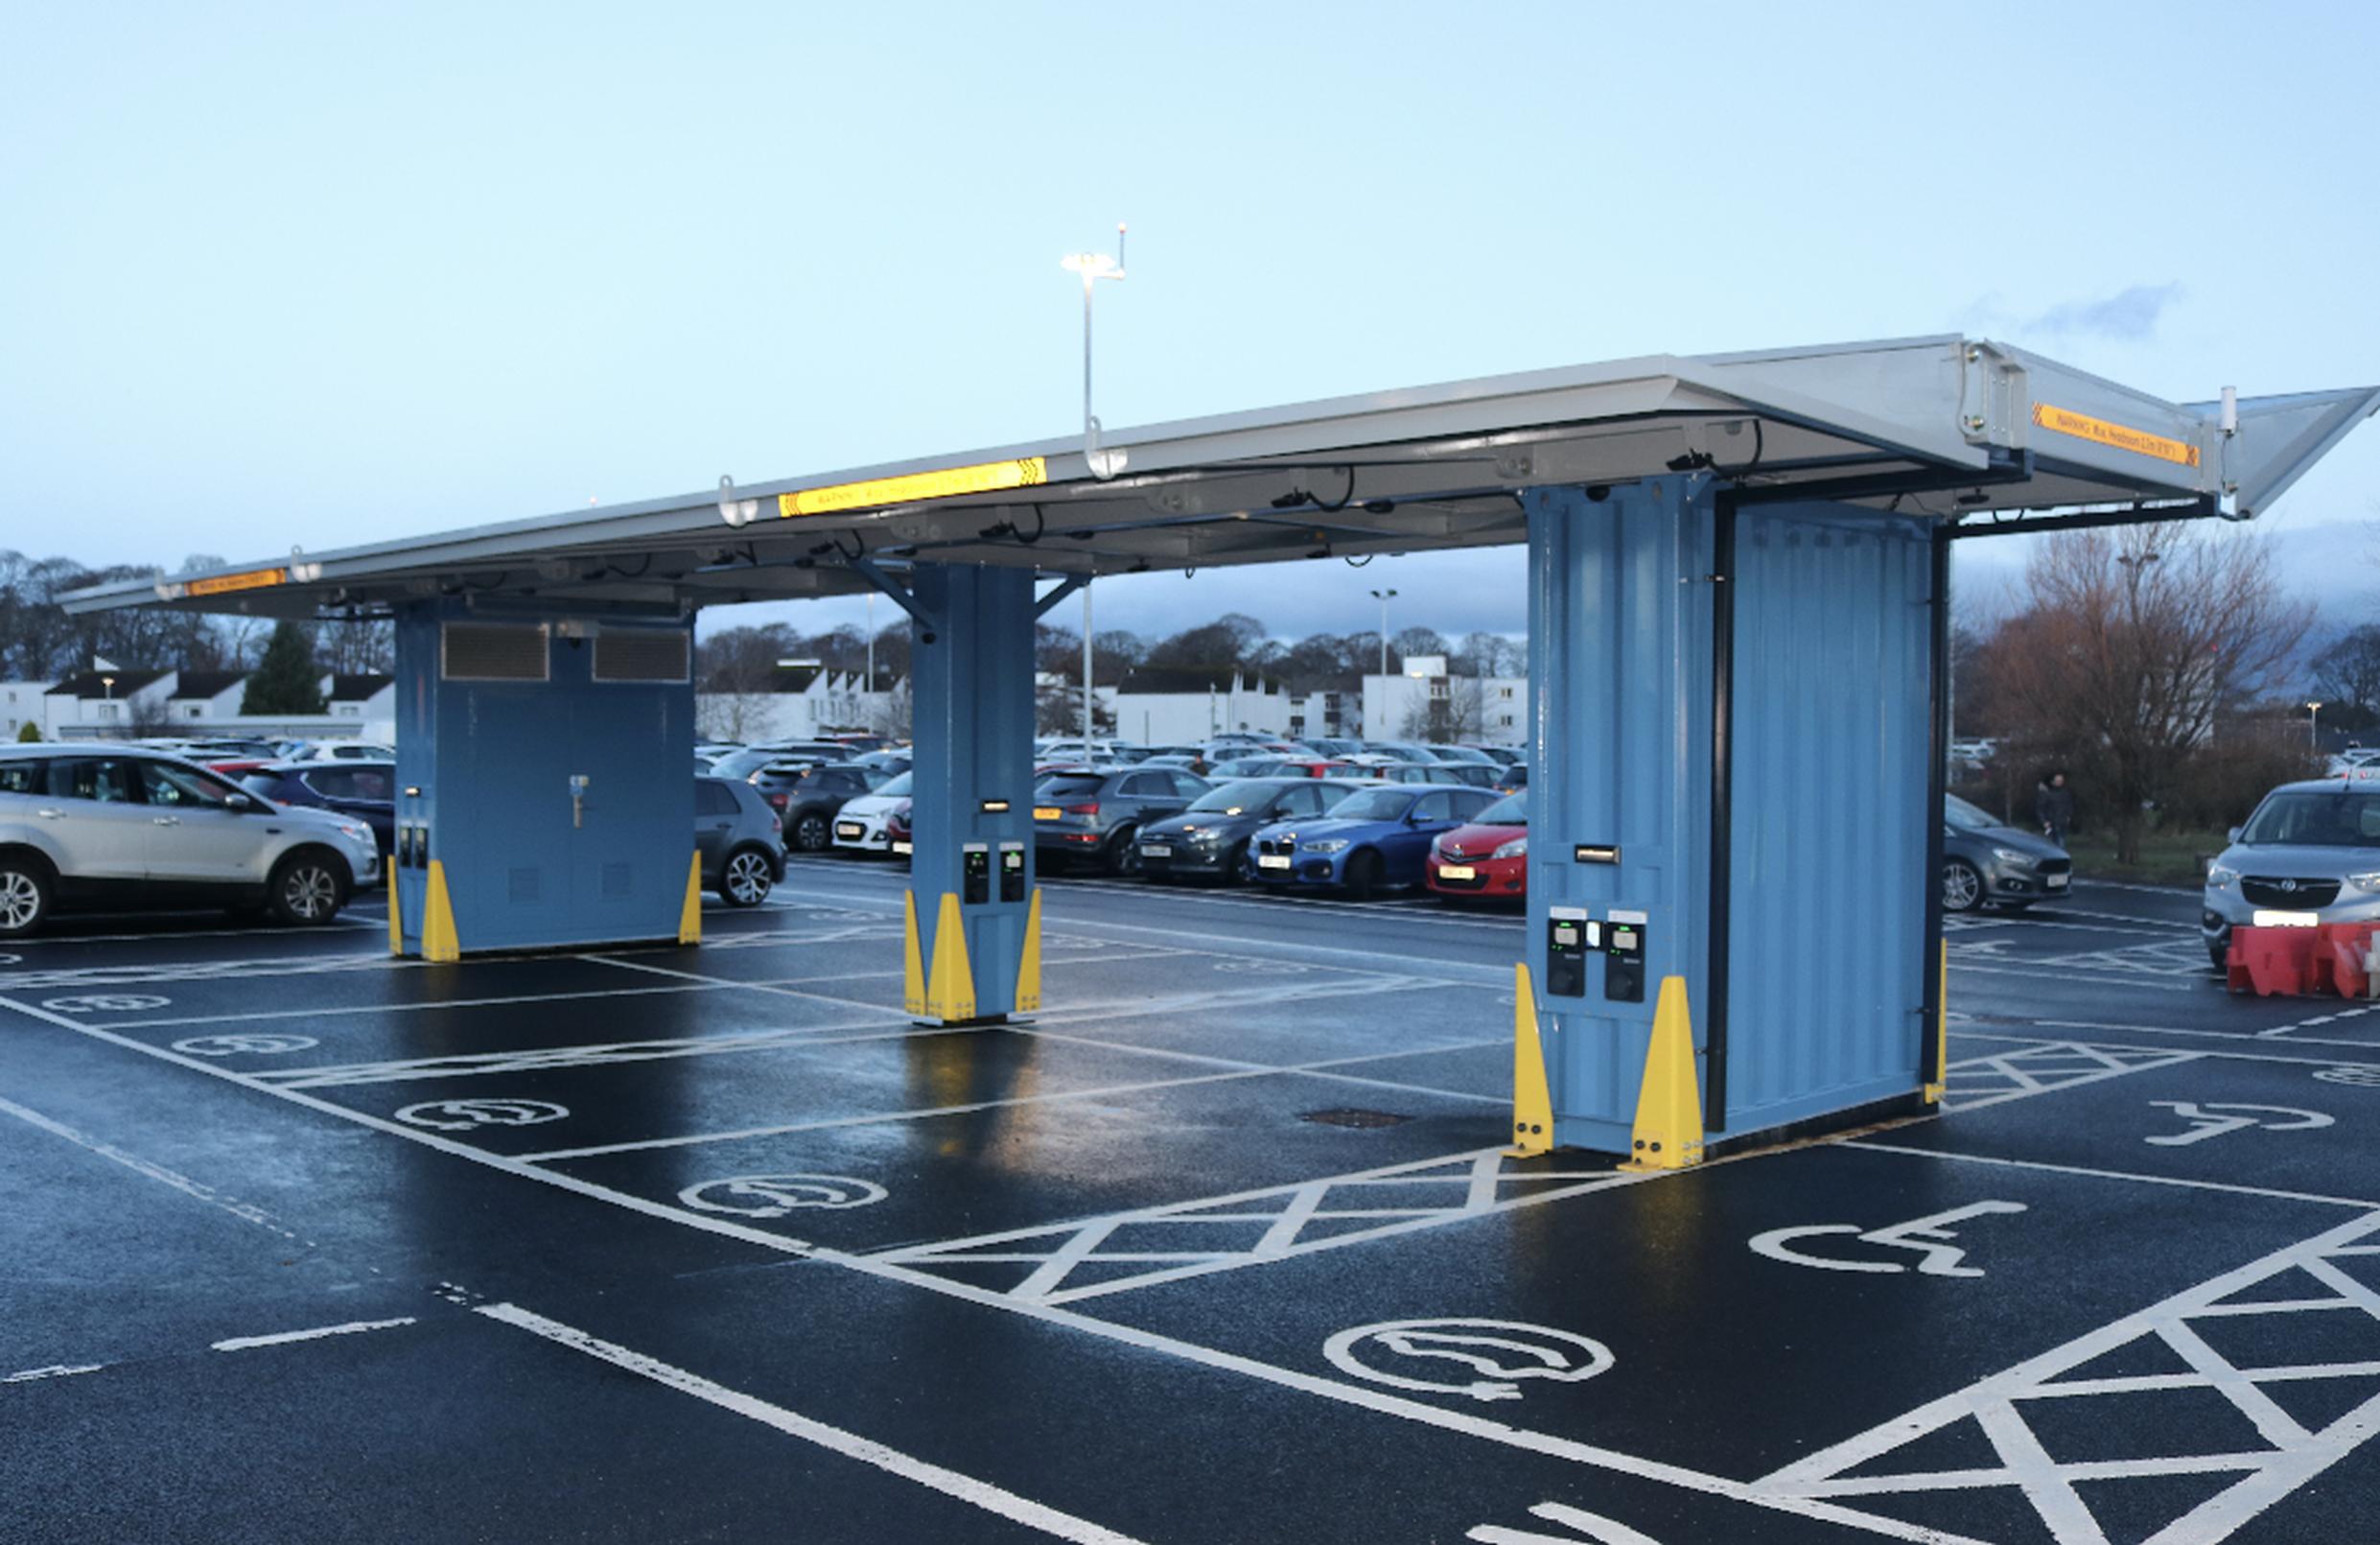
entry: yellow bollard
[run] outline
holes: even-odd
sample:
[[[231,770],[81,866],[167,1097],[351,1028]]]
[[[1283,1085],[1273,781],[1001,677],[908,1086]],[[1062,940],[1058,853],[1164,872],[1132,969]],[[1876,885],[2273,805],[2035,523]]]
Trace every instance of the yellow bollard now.
[[[1948,962],[1948,939],[1941,941],[1938,982],[1936,1037],[1937,1041],[1937,1072],[1935,1080],[1924,1085],[1923,1097],[1927,1103],[1939,1106],[1947,1091],[1948,1047],[1947,1037]]]
[[[1550,1091],[1531,977],[1526,962],[1516,963],[1515,988],[1514,1048],[1513,1145],[1504,1150],[1505,1157],[1525,1157],[1551,1152],[1553,1146],[1553,1122]]]
[[[691,859],[678,934],[678,942],[682,945],[699,945],[702,941],[700,853],[697,849]]]
[[[944,893],[940,901],[932,966],[926,993],[926,1016],[947,1024],[973,1019],[976,1010],[975,993],[959,900],[955,893]]]
[[[922,1017],[926,1009],[926,995],[914,890],[904,890],[904,1012],[914,1017]]]
[[[1041,1003],[1041,893],[1037,885],[1031,896],[1016,986],[1015,1010],[1020,1013],[1038,1011]]]
[[[392,867],[386,876],[388,940],[390,956],[395,957],[403,955],[404,933],[402,920],[399,879]]]
[[[1632,1156],[1620,1169],[1635,1171],[1675,1170],[1700,1163],[1703,1156],[1704,1131],[1686,985],[1682,976],[1668,976],[1662,980],[1632,1135]]]
[[[442,861],[432,858],[429,864],[421,950],[422,959],[430,962],[450,963],[459,960],[459,942],[455,924],[449,889]]]

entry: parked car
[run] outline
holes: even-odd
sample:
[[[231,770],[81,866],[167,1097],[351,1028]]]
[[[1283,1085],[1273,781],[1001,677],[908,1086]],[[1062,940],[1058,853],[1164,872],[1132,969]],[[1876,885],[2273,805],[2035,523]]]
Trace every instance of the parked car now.
[[[1286,764],[1278,755],[1265,754],[1236,757],[1211,763],[1205,775],[1213,782],[1222,783],[1243,779],[1273,776],[1283,771]]]
[[[352,761],[277,763],[253,769],[238,779],[242,788],[278,806],[319,808],[364,822],[373,829],[384,864],[394,851],[396,777],[393,761]]]
[[[1210,787],[1208,782],[1180,768],[1145,763],[1133,767],[1067,769],[1049,774],[1035,786],[1036,854],[1044,861],[1089,861],[1116,875],[1135,872],[1140,864],[1135,836],[1142,825],[1180,813]]]
[[[802,741],[760,745],[731,753],[717,760],[713,765],[714,775],[733,778],[750,778],[766,768],[782,766],[802,770],[813,766],[854,760],[842,747],[826,741]]]
[[[1945,912],[1963,913],[1990,905],[2016,911],[2042,900],[2065,894],[2071,881],[2071,859],[2065,850],[2039,834],[2007,826],[1988,812],[1955,796],[1946,796],[1942,886]]]
[[[1497,759],[1479,749],[1466,745],[1448,743],[1428,743],[1423,747],[1442,763],[1497,765]]]
[[[207,905],[266,909],[286,925],[320,925],[334,918],[356,887],[378,882],[381,873],[379,843],[367,823],[321,810],[280,808],[186,760],[138,750],[33,743],[0,747],[0,938],[31,933],[58,911]]]
[[[1389,784],[1361,789],[1320,817],[1275,824],[1259,830],[1254,838],[1256,876],[1262,882],[1284,887],[1339,887],[1357,900],[1367,899],[1383,887],[1422,884],[1430,840],[1470,820],[1496,800],[1490,791],[1454,784]]]
[[[891,854],[907,862],[913,855],[914,839],[911,825],[912,801],[904,799],[886,816],[886,828]]]
[[[758,904],[784,877],[782,821],[756,789],[743,781],[699,776],[695,781],[696,844],[701,865],[702,883],[729,906],[747,907]]]
[[[890,781],[890,776],[861,763],[840,762],[806,767],[773,764],[755,775],[751,783],[780,813],[787,849],[813,854],[827,850],[832,843],[831,823],[844,805]]]
[[[1484,808],[1465,825],[1438,836],[1430,844],[1425,876],[1429,889],[1447,901],[1491,899],[1516,900],[1526,898],[1528,836],[1527,795],[1516,792]]]
[[[1365,741],[1360,756],[1383,757],[1401,761],[1435,765],[1438,759],[1422,746],[1413,743],[1388,741]]]
[[[1497,787],[1507,794],[1527,789],[1529,782],[1529,768],[1526,761],[1511,763],[1505,768],[1498,781]]]
[[[301,760],[326,761],[394,761],[395,748],[382,743],[358,740],[315,742]]]
[[[2330,779],[2287,784],[2269,792],[2209,867],[2204,889],[2202,932],[2212,962],[2226,965],[2231,928],[2248,924],[2331,924],[2380,921],[2380,785],[2366,780]]]
[[[1481,744],[1473,744],[1466,747],[1482,754],[1502,766],[1508,768],[1522,761],[1526,752],[1518,748]]]
[[[1322,814],[1362,786],[1351,781],[1285,776],[1223,782],[1195,799],[1181,814],[1146,823],[1137,833],[1140,872],[1154,878],[1205,878],[1237,884],[1250,877],[1249,841],[1257,830],[1272,823]]]
[[[907,807],[912,785],[911,775],[905,770],[875,786],[872,791],[848,800],[835,813],[832,825],[833,844],[836,848],[875,854],[890,854],[891,842],[887,823],[895,808]]]

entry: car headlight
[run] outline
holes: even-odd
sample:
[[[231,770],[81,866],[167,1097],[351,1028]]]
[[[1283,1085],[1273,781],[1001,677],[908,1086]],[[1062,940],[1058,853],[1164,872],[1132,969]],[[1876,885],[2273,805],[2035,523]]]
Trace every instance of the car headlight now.
[[[2209,866],[2206,875],[2206,883],[2209,888],[2220,890],[2229,888],[2238,878],[2238,872],[2232,868],[2217,863]]]
[[[1505,859],[1525,856],[1528,851],[1528,838],[1524,836],[1504,843],[1495,848],[1491,854],[1491,859]]]
[[[2346,883],[2365,890],[2380,890],[2380,871],[2347,876],[2345,879]]]
[[[2005,847],[1995,847],[1992,851],[1994,856],[2002,862],[2025,865],[2031,865],[2035,860],[2035,855],[2020,850]]]
[[[370,829],[362,824],[343,821],[338,823],[338,829],[352,841],[361,846],[374,846],[376,840]]]
[[[1326,839],[1302,843],[1302,851],[1319,854],[1334,854],[1344,850],[1350,845],[1347,839]]]

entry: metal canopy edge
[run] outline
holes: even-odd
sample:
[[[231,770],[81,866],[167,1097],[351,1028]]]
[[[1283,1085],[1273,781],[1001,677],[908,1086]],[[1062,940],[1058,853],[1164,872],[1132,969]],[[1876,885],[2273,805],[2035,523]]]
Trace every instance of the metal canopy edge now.
[[[1677,471],[1706,474],[1764,502],[1817,497],[1944,520],[1962,535],[2219,512],[2252,517],[2380,405],[2380,387],[2240,400],[2236,434],[2223,433],[2220,404],[2174,404],[2008,345],[1945,335],[1697,357],[1658,355],[1326,399],[1104,433],[1101,449],[1122,460],[1120,476],[1095,478],[1078,437],[930,457],[563,513],[76,592],[63,599],[73,614],[148,605],[294,617],[376,609],[417,597],[466,596],[477,605],[688,611],[707,604],[858,593],[908,562],[932,561],[1024,566],[1075,582],[1101,574],[1509,544],[1527,540],[1518,495],[1532,485],[1618,483]],[[783,504],[825,510],[780,519]]]

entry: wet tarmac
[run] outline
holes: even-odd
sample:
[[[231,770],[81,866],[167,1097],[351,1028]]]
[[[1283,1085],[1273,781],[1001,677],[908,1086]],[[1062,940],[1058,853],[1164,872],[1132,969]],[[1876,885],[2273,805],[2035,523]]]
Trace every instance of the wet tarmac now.
[[[920,1029],[900,1010],[899,875],[865,861],[800,860],[768,907],[707,915],[707,945],[432,966],[389,960],[368,901],[329,930],[241,929],[210,918],[87,921],[0,952],[0,1541],[1471,1541],[1505,1545],[1900,1540],[2080,1545],[2369,1539],[2380,1498],[2380,1014],[2350,1002],[2230,997],[2205,964],[2192,894],[2091,886],[2035,915],[1953,920],[1950,1113],[1647,1180],[1583,1154],[1505,1159],[1515,916],[1078,880],[1047,887],[1046,1011],[1005,1030]]]

